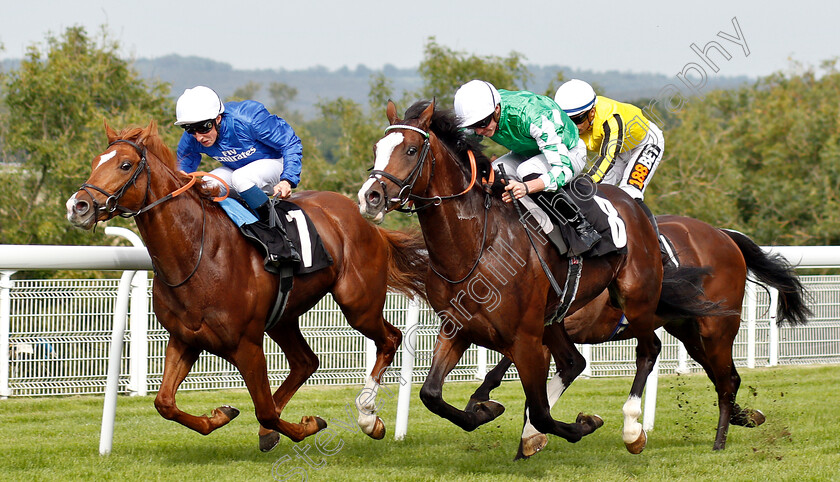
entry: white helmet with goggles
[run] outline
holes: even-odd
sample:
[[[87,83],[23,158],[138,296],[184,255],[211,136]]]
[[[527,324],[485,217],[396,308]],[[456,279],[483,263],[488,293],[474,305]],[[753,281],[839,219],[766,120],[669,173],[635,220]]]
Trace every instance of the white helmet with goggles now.
[[[555,102],[571,117],[586,112],[595,106],[597,102],[597,98],[593,88],[587,82],[577,79],[573,79],[566,82],[559,87],[554,97]]]
[[[472,80],[461,86],[456,92],[454,99],[454,110],[459,119],[459,127],[465,127],[470,126],[488,117],[494,112],[495,108],[500,102],[500,95],[496,88],[488,82],[480,80]]]
[[[208,120],[214,119],[220,114],[224,112],[224,105],[217,93],[208,87],[202,86],[197,86],[191,89],[186,89],[179,98],[176,105],[176,120],[175,125],[181,125],[192,124]]]

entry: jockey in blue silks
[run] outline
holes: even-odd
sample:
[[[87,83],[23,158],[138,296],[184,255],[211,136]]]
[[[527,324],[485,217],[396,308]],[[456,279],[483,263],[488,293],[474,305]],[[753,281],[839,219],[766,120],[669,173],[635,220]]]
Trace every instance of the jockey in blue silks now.
[[[263,104],[251,100],[223,103],[217,93],[206,86],[198,86],[184,91],[177,101],[175,125],[181,126],[185,131],[178,144],[177,155],[181,170],[188,173],[196,170],[201,160],[201,153],[206,154],[223,164],[210,173],[222,178],[262,219],[267,219],[268,196],[273,194],[287,199],[300,180],[302,144],[292,127],[282,118],[271,114]],[[215,179],[209,178],[206,183],[221,185]]]

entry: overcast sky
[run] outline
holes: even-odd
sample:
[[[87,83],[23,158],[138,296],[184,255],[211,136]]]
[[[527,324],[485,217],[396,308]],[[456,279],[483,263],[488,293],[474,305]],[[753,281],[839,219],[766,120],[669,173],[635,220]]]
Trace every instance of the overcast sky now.
[[[194,55],[225,62],[238,69],[300,69],[320,65],[333,69],[363,65],[377,70],[387,63],[400,67],[417,67],[427,39],[433,35],[442,46],[472,54],[505,56],[514,50],[524,55],[528,64],[557,65],[600,71],[615,70],[676,75],[693,62],[704,67],[710,75],[741,75],[760,76],[791,67],[790,58],[810,66],[840,55],[840,4],[829,0],[701,1],[573,2],[553,0],[488,0],[468,2],[452,0],[379,1],[369,0],[223,1],[101,0],[2,0],[0,7],[0,40],[5,48],[0,58],[22,58],[28,45],[43,42],[47,32],[60,33],[68,26],[81,25],[92,35],[104,24],[112,36],[122,44],[124,57],[157,57],[169,54]],[[691,49],[692,43],[706,52],[711,63],[703,62]]]

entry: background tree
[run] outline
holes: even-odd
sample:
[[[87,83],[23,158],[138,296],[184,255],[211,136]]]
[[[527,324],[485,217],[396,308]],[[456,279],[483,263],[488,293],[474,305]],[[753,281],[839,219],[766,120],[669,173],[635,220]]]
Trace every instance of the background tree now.
[[[761,79],[753,86],[746,86],[736,90],[712,92],[703,99],[691,99],[677,115],[678,124],[666,132],[666,153],[654,184],[653,206],[656,213],[671,212],[697,217],[713,224],[742,230],[763,244],[802,244],[835,245],[840,243],[840,120],[840,74],[834,60],[821,65],[821,73],[797,65],[798,74],[777,73]]]
[[[483,57],[452,50],[437,43],[434,37],[430,37],[425,45],[424,58],[421,62],[418,70],[423,80],[423,87],[420,93],[423,99],[435,99],[439,105],[451,108],[453,104],[454,94],[458,87],[472,79],[481,79],[489,82],[499,89],[522,90],[531,76],[524,62],[525,58],[517,52],[511,52],[507,57],[489,56]]]
[[[236,88],[231,96],[226,98],[224,102],[250,100],[255,98],[257,93],[262,89],[262,84],[258,82],[250,81],[246,83],[246,84]]]
[[[2,75],[2,102],[9,116],[4,121],[3,150],[6,161],[0,173],[0,243],[17,244],[107,244],[101,231],[94,235],[70,227],[66,222],[64,202],[89,175],[93,156],[105,148],[104,121],[119,129],[131,124],[144,126],[152,119],[157,120],[164,135],[173,142],[178,134],[169,121],[172,109],[166,84],[143,81],[118,54],[118,44],[109,40],[104,32],[96,43],[81,27],[71,27],[58,37],[47,36],[47,49],[43,52],[36,46],[30,46],[18,69]]]

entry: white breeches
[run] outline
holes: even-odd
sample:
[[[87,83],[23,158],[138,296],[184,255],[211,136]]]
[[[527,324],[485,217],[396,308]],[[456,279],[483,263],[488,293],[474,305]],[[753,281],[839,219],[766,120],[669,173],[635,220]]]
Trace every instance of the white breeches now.
[[[225,166],[214,169],[211,173],[223,179],[231,188],[234,192],[242,192],[254,186],[256,186],[268,195],[273,195],[273,189],[276,184],[280,182],[283,171],[284,164],[282,158],[278,159],[263,159],[254,161],[242,167],[235,170]],[[207,186],[220,185],[218,181],[210,177],[206,177],[205,182]],[[224,187],[221,187],[220,195],[224,194]]]

